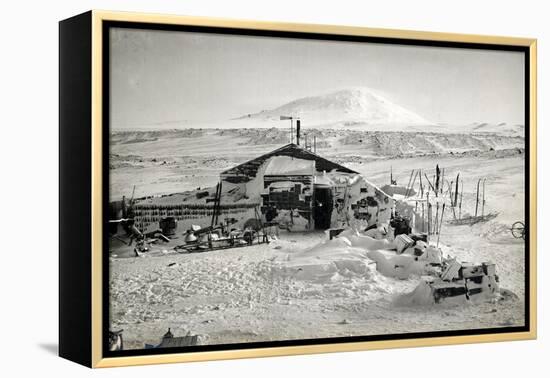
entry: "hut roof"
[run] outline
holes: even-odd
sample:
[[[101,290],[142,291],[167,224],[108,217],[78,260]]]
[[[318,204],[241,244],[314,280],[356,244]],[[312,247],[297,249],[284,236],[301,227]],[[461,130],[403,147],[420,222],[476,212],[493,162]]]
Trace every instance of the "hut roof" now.
[[[256,158],[241,164],[222,172],[221,177],[226,179],[231,178],[236,179],[240,182],[245,182],[255,177],[259,168],[264,162],[272,157],[279,156],[286,156],[304,160],[315,161],[315,170],[319,172],[325,171],[329,172],[334,170],[345,173],[357,174],[358,173],[348,168],[324,158],[295,144],[291,143],[280,148],[260,156]]]
[[[298,158],[286,156],[274,156],[269,162],[264,174],[277,176],[278,175],[312,175],[315,171],[315,161],[311,160],[298,159]]]

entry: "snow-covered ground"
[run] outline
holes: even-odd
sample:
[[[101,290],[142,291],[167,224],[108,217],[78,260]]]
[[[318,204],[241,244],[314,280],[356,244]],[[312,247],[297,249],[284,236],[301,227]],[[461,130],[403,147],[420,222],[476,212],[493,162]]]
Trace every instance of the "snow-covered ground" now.
[[[501,286],[517,295],[517,299],[476,303],[417,306],[404,305],[403,296],[416,288],[421,278],[415,275],[405,280],[388,277],[377,271],[375,262],[367,256],[369,250],[339,241],[327,243],[324,233],[281,233],[278,240],[266,245],[192,254],[175,254],[159,245],[157,252],[140,258],[110,258],[111,329],[124,329],[125,348],[142,348],[145,343],[156,344],[169,326],[176,336],[191,333],[201,335],[201,342],[210,344],[412,332],[518,326],[524,323],[524,242],[513,238],[509,230],[512,223],[524,218],[524,157],[521,147],[524,138],[491,134],[459,136],[433,134],[415,135],[417,145],[436,140],[440,147],[432,153],[421,152],[410,155],[382,153],[379,147],[405,136],[383,133],[372,139],[380,142],[377,146],[345,142],[353,131],[326,132],[324,141],[330,142],[317,151],[324,156],[337,153],[340,160],[379,186],[389,183],[390,166],[400,185],[406,185],[412,169],[422,169],[431,176],[436,163],[445,168],[445,177],[451,181],[459,171],[464,181],[463,215],[472,213],[475,205],[475,186],[479,178],[487,177],[486,210],[500,212],[494,220],[475,226],[454,226],[444,222],[440,244],[445,254],[451,254],[460,260],[473,262],[492,261],[496,263]],[[249,130],[231,131],[195,131],[175,138],[172,132],[152,134],[137,133],[120,135],[110,150],[119,157],[111,160],[112,198],[118,199],[122,194],[129,195],[136,184],[136,196],[176,192],[216,184],[219,171],[281,146],[279,133],[274,132],[274,143],[249,143],[256,134]],[[474,137],[484,143],[467,145]],[[452,212],[446,210],[446,220],[452,219]]]
[[[289,130],[285,128],[262,129],[258,128],[242,129],[195,129],[115,132],[111,137],[110,162],[110,200],[120,200],[122,195],[131,196],[134,184],[136,197],[174,193],[215,185],[218,181],[220,172],[289,143]],[[308,143],[312,143],[313,135],[317,140],[317,154],[354,169],[368,166],[384,174],[380,179],[381,184],[389,183],[389,169],[392,165],[396,170],[404,172],[400,184],[407,185],[405,181],[416,163],[408,158],[424,158],[420,165],[433,170],[437,161],[448,157],[449,164],[460,166],[476,159],[487,160],[509,156],[517,156],[525,144],[524,137],[493,133],[451,133],[375,132],[350,129],[311,129],[303,126],[302,146],[308,134]],[[370,170],[367,177],[372,179]]]
[[[519,326],[524,324],[523,300],[419,306],[400,305],[402,296],[413,291],[420,281],[418,276],[403,280],[387,277],[378,272],[374,263],[359,249],[330,245],[321,253],[309,254],[307,248],[326,239],[324,234],[291,234],[267,245],[186,255],[174,254],[152,257],[111,259],[111,313],[113,329],[124,329],[125,348],[142,348],[145,343],[155,344],[169,326],[176,335],[199,334],[202,343],[212,344],[361,335]],[[498,272],[502,280],[502,287],[521,293],[522,246],[516,243],[505,249],[499,249],[499,245],[488,246],[480,242],[483,247],[480,253],[470,250],[468,245],[448,247],[460,260],[498,260]]]

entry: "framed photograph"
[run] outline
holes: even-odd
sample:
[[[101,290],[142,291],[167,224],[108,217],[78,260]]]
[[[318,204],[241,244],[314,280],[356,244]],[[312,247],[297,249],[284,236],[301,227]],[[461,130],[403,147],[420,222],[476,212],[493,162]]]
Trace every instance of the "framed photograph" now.
[[[60,22],[60,356],[87,366],[99,367],[526,339],[536,338],[536,43],[534,39],[375,29],[359,27],[275,23],[175,16],[92,11]]]

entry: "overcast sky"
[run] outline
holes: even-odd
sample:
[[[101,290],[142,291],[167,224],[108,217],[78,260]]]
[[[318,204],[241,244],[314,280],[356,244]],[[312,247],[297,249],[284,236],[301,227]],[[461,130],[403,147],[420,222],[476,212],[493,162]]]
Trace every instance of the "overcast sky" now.
[[[111,126],[116,129],[170,125],[182,121],[197,122],[218,121],[277,107],[297,98],[322,94],[349,87],[368,87],[380,93],[390,100],[433,122],[464,124],[478,122],[524,124],[524,58],[522,53],[359,43],[224,35],[182,32],[123,29],[111,29]]]

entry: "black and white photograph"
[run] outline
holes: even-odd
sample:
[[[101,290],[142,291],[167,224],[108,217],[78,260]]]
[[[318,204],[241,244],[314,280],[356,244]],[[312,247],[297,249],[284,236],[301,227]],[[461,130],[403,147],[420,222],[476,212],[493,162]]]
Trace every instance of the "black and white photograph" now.
[[[164,30],[118,25],[108,28],[108,82],[108,183],[106,223],[109,350],[117,351],[278,342],[393,337],[462,333],[511,332],[527,328],[528,171],[526,95],[526,53],[512,48],[449,46],[283,34],[271,36],[214,30]]]

